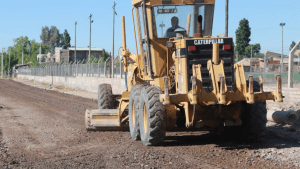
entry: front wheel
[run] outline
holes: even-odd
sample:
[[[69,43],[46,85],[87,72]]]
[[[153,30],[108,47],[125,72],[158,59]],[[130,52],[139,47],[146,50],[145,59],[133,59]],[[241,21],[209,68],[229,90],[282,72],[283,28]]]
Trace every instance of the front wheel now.
[[[133,140],[138,140],[140,139],[139,118],[138,120],[139,115],[138,113],[139,107],[139,103],[141,90],[143,86],[143,85],[138,84],[138,85],[133,86],[130,92],[129,103],[129,127],[131,136]]]
[[[160,144],[164,142],[166,133],[166,110],[164,105],[160,102],[159,95],[163,93],[162,92],[161,89],[155,86],[150,86],[142,89],[139,106],[139,118],[140,130],[141,140],[145,146],[146,145],[151,146]]]

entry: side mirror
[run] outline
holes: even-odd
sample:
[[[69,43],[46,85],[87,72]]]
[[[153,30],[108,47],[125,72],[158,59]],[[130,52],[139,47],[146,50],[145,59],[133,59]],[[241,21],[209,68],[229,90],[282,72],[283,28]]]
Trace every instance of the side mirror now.
[[[171,48],[173,48],[174,44],[174,42],[172,41],[167,41],[166,46],[166,47],[170,49]]]

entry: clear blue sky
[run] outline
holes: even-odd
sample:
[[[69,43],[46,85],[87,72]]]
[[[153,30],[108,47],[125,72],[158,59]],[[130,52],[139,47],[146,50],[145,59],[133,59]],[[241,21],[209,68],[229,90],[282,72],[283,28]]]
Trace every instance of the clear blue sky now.
[[[89,45],[89,14],[93,14],[92,35],[92,47],[99,47],[111,52],[112,48],[112,10],[113,0],[90,0],[86,1],[80,0],[54,0],[50,1],[32,0],[22,1],[24,0],[16,0],[14,1],[2,1],[0,12],[0,48],[4,47],[13,46],[13,39],[22,36],[26,36],[40,43],[40,35],[42,26],[56,26],[62,34],[65,28],[71,35],[71,45],[74,46],[74,23],[78,20],[77,29],[77,47],[85,47]],[[292,41],[298,42],[300,39],[300,24],[299,20],[300,8],[300,0],[252,0],[248,1],[240,0],[229,0],[229,36],[235,37],[235,32],[241,19],[245,18],[249,20],[252,33],[250,44],[260,43],[262,48],[261,52],[266,50],[281,53],[281,27],[278,25],[282,22],[286,23],[284,30],[284,54],[288,53],[289,47]],[[127,43],[130,50],[134,53],[135,49],[131,12],[132,7],[131,0],[115,0],[117,4],[116,9],[117,14],[116,18],[115,33],[115,52],[122,45],[121,22],[121,16],[126,16],[126,21]],[[216,0],[213,31],[213,35],[224,33],[225,19],[225,0]]]

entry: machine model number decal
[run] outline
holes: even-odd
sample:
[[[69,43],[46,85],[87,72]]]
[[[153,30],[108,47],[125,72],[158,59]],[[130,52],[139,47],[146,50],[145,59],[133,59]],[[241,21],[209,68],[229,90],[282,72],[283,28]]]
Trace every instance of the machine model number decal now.
[[[224,39],[205,39],[203,40],[194,40],[194,45],[206,45],[215,43],[224,44]]]

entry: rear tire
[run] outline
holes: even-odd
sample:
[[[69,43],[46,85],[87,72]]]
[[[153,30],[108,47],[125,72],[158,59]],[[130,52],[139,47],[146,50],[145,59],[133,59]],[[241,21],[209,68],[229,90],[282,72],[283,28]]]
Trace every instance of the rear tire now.
[[[142,84],[138,84],[138,85],[133,86],[130,93],[129,104],[129,127],[131,136],[133,140],[140,140],[140,136],[139,119],[139,113],[138,115],[139,109],[139,103],[141,91],[143,86]]]
[[[247,141],[245,140],[254,141],[261,141],[261,139],[265,136],[266,130],[266,126],[267,120],[266,116],[267,114],[266,105],[266,101],[262,102],[261,101],[257,101],[253,104],[246,104],[246,109],[247,107],[246,114],[246,120],[244,120],[244,130],[241,139]]]
[[[266,101],[260,102],[262,101],[255,101],[255,103],[253,104],[248,104],[245,102],[242,103],[242,110],[241,114],[242,126],[236,127],[226,127],[227,131],[225,133],[231,135],[235,133],[239,136],[240,140],[245,141],[261,141],[261,139],[265,136],[266,130],[267,116]],[[253,81],[253,88],[254,92],[259,92],[260,90],[260,85],[257,81]],[[247,87],[249,83],[247,80]],[[230,129],[229,131],[227,130]]]
[[[143,144],[149,146],[158,145],[164,142],[166,133],[166,113],[165,106],[160,102],[159,95],[163,93],[162,92],[160,88],[155,86],[150,86],[142,89],[141,96],[140,95],[139,114],[139,118],[140,130],[141,140]]]
[[[98,109],[113,109],[114,98],[113,97],[112,88],[110,84],[100,84],[98,87]]]

